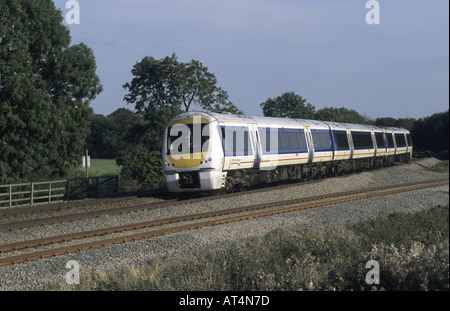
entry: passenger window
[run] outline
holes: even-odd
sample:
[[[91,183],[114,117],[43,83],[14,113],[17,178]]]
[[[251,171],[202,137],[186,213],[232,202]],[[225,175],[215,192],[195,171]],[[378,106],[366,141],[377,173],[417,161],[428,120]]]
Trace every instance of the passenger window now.
[[[364,149],[373,149],[373,143],[372,139],[371,134],[370,132],[351,132],[352,137],[354,146],[355,148]]]
[[[395,147],[392,135],[393,135],[392,133],[388,133],[387,135],[386,133],[386,136],[388,144],[388,148],[395,148]]]
[[[349,150],[349,144],[346,131],[334,131],[335,143],[336,141],[337,149],[340,150]]]
[[[312,130],[312,135],[314,146],[315,151],[323,151],[330,150],[331,144],[330,138],[329,135],[329,131],[316,130]]]
[[[383,133],[375,133],[375,136],[378,149],[379,148],[385,148],[385,141],[383,135]]]

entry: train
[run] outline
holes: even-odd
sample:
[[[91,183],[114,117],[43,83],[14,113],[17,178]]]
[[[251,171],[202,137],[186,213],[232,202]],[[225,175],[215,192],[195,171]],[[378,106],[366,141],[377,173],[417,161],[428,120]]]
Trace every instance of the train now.
[[[171,119],[165,127],[162,153],[162,159],[165,181],[169,192],[207,192],[243,190],[258,185],[290,180],[310,180],[388,166],[398,162],[409,162],[412,157],[413,146],[410,133],[407,129],[392,127],[381,127],[372,125],[350,124],[337,122],[283,118],[237,115],[225,113],[201,112],[185,112]]]

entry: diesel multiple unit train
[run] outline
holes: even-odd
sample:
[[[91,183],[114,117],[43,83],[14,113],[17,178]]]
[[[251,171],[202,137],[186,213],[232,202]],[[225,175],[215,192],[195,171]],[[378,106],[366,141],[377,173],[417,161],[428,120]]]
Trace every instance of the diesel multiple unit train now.
[[[385,127],[297,119],[260,117],[204,112],[186,112],[169,121],[165,130],[162,154],[165,179],[169,192],[185,192],[242,189],[262,183],[269,183],[285,180],[314,179],[385,166],[398,162],[408,162],[412,156],[412,144],[409,131],[401,128]]]

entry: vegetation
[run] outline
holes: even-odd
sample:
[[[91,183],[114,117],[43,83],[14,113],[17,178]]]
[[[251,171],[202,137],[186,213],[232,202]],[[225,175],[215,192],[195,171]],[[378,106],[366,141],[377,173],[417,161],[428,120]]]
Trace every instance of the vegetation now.
[[[381,117],[383,118],[379,118],[375,119],[375,125],[379,126],[394,127],[403,128],[407,129],[411,131],[413,128],[416,121],[414,118],[401,118],[397,119],[390,117]]]
[[[80,161],[80,156],[89,128],[93,112],[88,104],[103,90],[96,72],[96,63],[92,50],[82,43],[70,46],[70,36],[68,28],[62,24],[63,16],[51,0],[6,0],[0,2],[0,165],[0,184],[4,183],[33,180],[63,176]]]
[[[90,134],[86,140],[86,149],[88,149],[93,158],[106,159],[117,159],[129,153],[129,151],[133,149],[136,141],[135,138],[135,131],[142,122],[142,118],[126,108],[121,108],[107,116],[97,114],[94,116],[90,126]]]
[[[443,172],[441,173],[448,172],[449,172],[449,160],[444,160],[437,163],[437,164],[429,168],[429,170],[437,172]]]
[[[309,103],[299,95],[298,95],[293,92],[287,92],[275,98],[269,98],[264,102],[260,104],[260,105],[265,116],[270,117],[294,118],[305,119],[314,119],[315,113],[315,107]]]
[[[161,134],[164,127],[169,120],[183,111],[188,111],[194,105],[208,111],[226,111],[234,113],[242,113],[228,99],[228,93],[217,86],[217,80],[214,74],[210,73],[206,67],[196,60],[186,63],[179,62],[175,54],[158,60],[152,57],[144,57],[141,62],[136,63],[131,72],[133,76],[132,81],[127,83],[122,87],[128,91],[123,100],[128,104],[133,104],[137,114],[143,116],[145,131],[139,131],[146,133],[145,137],[146,145],[151,146],[149,151],[161,150]]]
[[[122,167],[117,164],[116,160],[112,159],[91,159],[90,162],[91,165],[88,171],[90,176],[105,176],[120,175]],[[76,168],[74,175],[72,174],[71,178],[80,178],[85,177],[86,169],[81,165]]]
[[[212,111],[227,111],[238,114],[239,110],[229,101],[227,92],[216,86],[217,82],[215,75],[211,73],[198,60],[193,60],[188,63],[179,63],[174,52],[171,57],[166,57],[158,61],[152,57],[146,57],[140,62],[133,67],[132,73],[134,77],[130,83],[125,83],[124,88],[130,92],[123,99],[129,104],[134,104],[137,111],[150,119],[156,110],[171,114],[180,112],[180,110],[189,111],[190,107],[195,104],[205,110]]]
[[[358,124],[366,124],[370,123],[370,119],[366,117],[361,115],[353,109],[349,109],[343,107],[339,108],[324,108],[316,112],[315,117],[316,120],[329,121]]]
[[[227,92],[219,87],[215,76],[198,59],[186,63],[180,62],[175,54],[158,60],[148,55],[134,65],[131,71],[133,79],[122,86],[127,92],[123,100],[134,107],[135,112],[122,108],[107,116],[93,114],[90,104],[103,89],[96,72],[96,61],[92,50],[84,44],[70,45],[70,34],[68,28],[62,24],[63,16],[51,0],[2,0],[0,7],[0,184],[70,177],[76,174],[84,149],[89,149],[92,158],[116,159],[119,166],[123,167],[122,178],[136,190],[160,185],[162,181],[161,163],[158,158],[162,145],[163,128],[170,118],[184,111],[189,111],[194,107],[208,111],[242,113],[229,99]],[[411,118],[397,119],[386,117],[372,120],[351,109],[343,108],[325,108],[318,110],[298,94],[287,92],[260,104],[265,116],[311,119],[403,127],[411,130],[414,146],[435,152],[448,151],[448,111],[417,120]]]
[[[384,218],[379,218],[355,224],[345,225],[332,225],[304,231],[290,232],[281,229],[271,232],[264,237],[243,240],[223,249],[191,255],[175,260],[150,260],[145,268],[132,267],[109,274],[95,274],[82,278],[77,290],[219,290],[234,291],[238,290],[259,291],[285,290],[289,291],[306,290],[443,290],[449,291],[449,206],[441,206],[412,214],[408,213],[396,213]],[[366,276],[369,271],[365,266],[370,259],[378,261],[380,269],[380,284],[366,284]],[[50,289],[60,289],[58,285]]]
[[[414,123],[411,133],[411,135],[413,138],[413,143],[421,148],[435,152],[446,151],[448,152],[449,148],[449,111],[441,113],[436,113],[428,117],[419,119]]]
[[[121,174],[121,180],[123,184],[120,186],[127,191],[142,191],[147,189],[158,188],[162,187],[164,182],[161,154],[161,151],[151,151],[150,153],[146,147],[138,145],[133,151],[122,158],[120,162],[123,167]]]
[[[129,129],[126,136],[116,141],[126,138],[128,142],[121,145],[127,148],[120,150],[114,149],[119,153],[118,164],[123,165],[122,178],[135,189],[143,189],[152,185],[160,185],[162,181],[162,168],[160,153],[162,146],[163,128],[171,118],[184,111],[188,111],[194,106],[206,111],[225,111],[233,113],[243,113],[229,101],[227,92],[217,86],[217,80],[214,74],[209,72],[207,68],[197,60],[193,60],[188,63],[179,62],[175,54],[159,60],[146,56],[142,61],[135,64],[132,70],[133,79],[123,86],[128,92],[124,98],[125,103],[134,105],[137,117],[131,119],[133,125]],[[119,133],[126,133],[122,128]]]

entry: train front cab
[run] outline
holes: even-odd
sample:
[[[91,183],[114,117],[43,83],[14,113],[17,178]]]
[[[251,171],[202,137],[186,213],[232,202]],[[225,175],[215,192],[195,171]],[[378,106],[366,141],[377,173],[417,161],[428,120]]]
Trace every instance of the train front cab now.
[[[185,113],[170,121],[166,128],[164,135],[163,153],[163,159],[164,175],[167,187],[170,192],[183,192],[217,190],[224,186],[225,178],[222,172],[223,160],[223,151],[219,148],[213,148],[214,144],[220,141],[219,131],[217,129],[217,120],[205,113]]]

